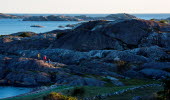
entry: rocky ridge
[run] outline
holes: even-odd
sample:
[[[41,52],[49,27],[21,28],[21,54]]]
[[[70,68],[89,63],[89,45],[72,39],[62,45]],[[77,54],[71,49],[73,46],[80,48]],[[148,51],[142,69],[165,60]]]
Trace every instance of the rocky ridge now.
[[[30,86],[37,86],[53,84],[80,86],[84,85],[93,86],[102,86],[108,83],[108,82],[114,85],[124,85],[119,79],[133,78],[144,79],[160,79],[170,75],[169,68],[170,70],[170,43],[169,39],[170,31],[169,24],[157,23],[159,22],[136,19],[132,19],[130,20],[108,21],[92,21],[83,23],[71,30],[55,30],[50,32],[39,34],[28,32],[25,33],[23,32],[18,33],[0,37],[0,72],[0,84],[3,85]],[[42,61],[42,58],[45,54],[51,61],[50,63]],[[36,58],[38,53],[42,54],[41,55],[41,59]]]

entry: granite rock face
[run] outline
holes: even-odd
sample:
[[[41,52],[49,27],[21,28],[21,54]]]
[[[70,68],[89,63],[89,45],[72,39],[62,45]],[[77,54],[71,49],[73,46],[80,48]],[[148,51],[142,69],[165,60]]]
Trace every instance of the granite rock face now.
[[[160,24],[156,22],[137,19],[131,19],[133,20],[117,21],[93,21],[85,23],[79,26],[67,34],[67,33],[53,43],[53,48],[58,48],[69,49],[73,50],[84,51],[108,49],[122,50],[135,48],[140,47],[146,47],[156,45],[163,47],[169,47],[170,41],[169,37],[169,33],[166,33],[166,31],[162,31],[162,33],[158,33],[162,30],[159,29],[166,26],[160,26]]]

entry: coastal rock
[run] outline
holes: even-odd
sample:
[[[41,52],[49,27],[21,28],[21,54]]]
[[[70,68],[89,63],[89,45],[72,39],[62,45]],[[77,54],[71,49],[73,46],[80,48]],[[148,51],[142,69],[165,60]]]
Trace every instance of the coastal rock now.
[[[148,77],[153,78],[157,78],[170,77],[170,73],[162,70],[157,69],[153,69],[148,68],[144,69],[143,69],[139,72],[141,73]]]
[[[17,19],[25,17],[23,16],[19,16],[6,14],[0,13],[0,19]]]
[[[146,63],[141,67],[146,68],[159,69],[163,69],[161,70],[166,69],[170,69],[170,62],[152,62],[150,63]]]
[[[136,17],[132,15],[124,13],[119,13],[121,14],[111,14],[105,17],[108,19],[113,20],[117,19],[115,20],[120,20],[124,19],[122,20],[129,19],[136,19]]]
[[[75,16],[69,16],[59,15],[55,16],[57,15],[43,16],[36,16],[26,17],[22,20],[25,21],[85,21],[100,20],[124,20],[131,19],[135,19],[136,17],[132,15],[124,13],[120,13],[122,14],[112,14],[105,17],[90,17],[85,15]]]
[[[81,21],[83,20],[73,17],[69,16],[65,16],[59,15],[60,16],[51,15],[49,16],[34,16],[28,17],[23,19],[23,21]]]
[[[114,85],[119,86],[124,86],[124,84],[120,81],[119,80],[119,79],[113,77],[107,76],[106,78],[110,80]]]
[[[170,60],[170,54],[169,56],[166,52],[166,49],[156,46],[152,46],[150,47],[146,47],[138,48],[129,50],[125,50],[127,51],[137,55],[143,56],[154,60],[157,61],[168,61],[169,58]]]
[[[149,36],[142,39],[140,44],[139,47],[147,47],[155,45],[162,47],[165,47],[166,48],[170,46],[170,33],[158,33],[160,34],[156,33],[153,33],[149,35]]]
[[[84,23],[77,27],[72,31],[63,35],[53,43],[53,48],[59,48],[75,50],[80,51],[100,50],[112,49],[117,50],[131,49],[139,47],[144,47],[156,45],[163,47],[168,47],[170,43],[169,42],[169,35],[165,33],[159,34],[158,31],[161,27],[165,27],[165,24],[164,26],[160,26],[160,24],[154,21],[150,21],[138,19],[134,19],[130,20],[120,21],[113,22],[115,21],[92,21]],[[153,34],[155,34],[162,39],[160,39],[161,42],[151,38]]]
[[[45,26],[37,25],[32,25],[29,27],[33,27],[42,28]]]
[[[69,76],[69,77],[66,75],[60,75],[62,76],[57,75],[56,78],[57,81],[56,84],[65,84],[73,86],[102,86],[106,83],[102,81],[101,81],[91,78],[83,78],[79,76],[73,75],[75,76]]]

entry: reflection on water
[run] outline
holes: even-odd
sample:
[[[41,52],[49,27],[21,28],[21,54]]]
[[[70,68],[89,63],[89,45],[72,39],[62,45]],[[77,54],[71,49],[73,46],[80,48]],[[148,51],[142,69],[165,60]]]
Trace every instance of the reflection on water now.
[[[14,96],[21,94],[27,93],[31,91],[32,89],[33,88],[28,88],[14,87],[8,87],[4,86],[6,87],[0,87],[0,98],[4,98]]]

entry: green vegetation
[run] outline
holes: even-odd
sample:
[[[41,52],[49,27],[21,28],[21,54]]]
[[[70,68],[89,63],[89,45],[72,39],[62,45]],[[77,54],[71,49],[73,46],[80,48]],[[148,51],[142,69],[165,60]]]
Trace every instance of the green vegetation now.
[[[141,96],[142,98],[142,100],[160,100],[158,99],[154,99],[155,97],[155,93],[158,91],[162,90],[164,88],[155,86],[153,87],[147,87],[142,89],[138,89],[130,91],[128,91],[124,93],[119,95],[115,95],[104,99],[105,100],[132,100],[133,97],[137,96]]]
[[[118,79],[123,82],[126,86],[115,86],[112,84],[111,86],[111,83],[108,83],[107,86],[101,87],[82,86],[78,87],[74,87],[61,86],[53,89],[40,92],[35,94],[31,94],[23,96],[11,98],[5,99],[3,100],[44,100],[46,98],[45,100],[51,100],[49,98],[56,97],[62,97],[67,99],[61,99],[62,100],[77,100],[77,99],[73,97],[78,97],[76,98],[81,99],[85,97],[92,97],[101,94],[112,93],[121,90],[138,86],[147,84],[160,83],[160,82],[152,80],[147,80],[131,79]],[[110,81],[104,78],[102,79],[106,81]],[[142,90],[143,94],[147,90]],[[152,91],[156,91],[156,92],[158,91],[154,90]],[[52,99],[52,100],[56,100],[56,99]],[[160,87],[157,88],[161,89]],[[61,100],[59,99],[57,99],[57,100]],[[60,94],[57,93],[62,93]],[[64,95],[60,95],[62,94],[63,94]],[[53,95],[55,96],[50,96]],[[152,87],[151,89],[153,89]],[[140,92],[139,90],[138,92]],[[128,93],[127,95],[129,95]]]
[[[162,84],[160,83],[162,82],[153,80],[143,79],[120,79],[120,81],[124,83],[126,85],[130,86],[135,85],[139,85],[152,84]]]
[[[32,34],[25,32],[21,34],[18,36],[25,37],[31,37],[32,35]]]
[[[84,87],[75,87],[72,91],[71,95],[74,96],[83,96],[84,95],[86,91]]]
[[[109,87],[98,87],[84,86],[83,89],[83,91],[86,91],[82,93],[85,93],[77,96],[75,97],[78,97],[80,99],[86,97],[91,97],[101,94],[110,93],[125,89],[130,88],[135,86],[128,86],[114,87],[115,86]],[[75,89],[69,89],[71,90],[67,90],[61,91],[61,92],[66,95],[73,96],[72,94]],[[81,88],[82,90],[82,87]]]
[[[168,23],[167,20],[161,20],[158,22],[167,24]]]
[[[68,96],[65,96],[59,93],[53,92],[52,92],[43,98],[45,99],[43,100],[77,100],[77,98]]]
[[[155,21],[155,19],[150,19],[151,21]]]

